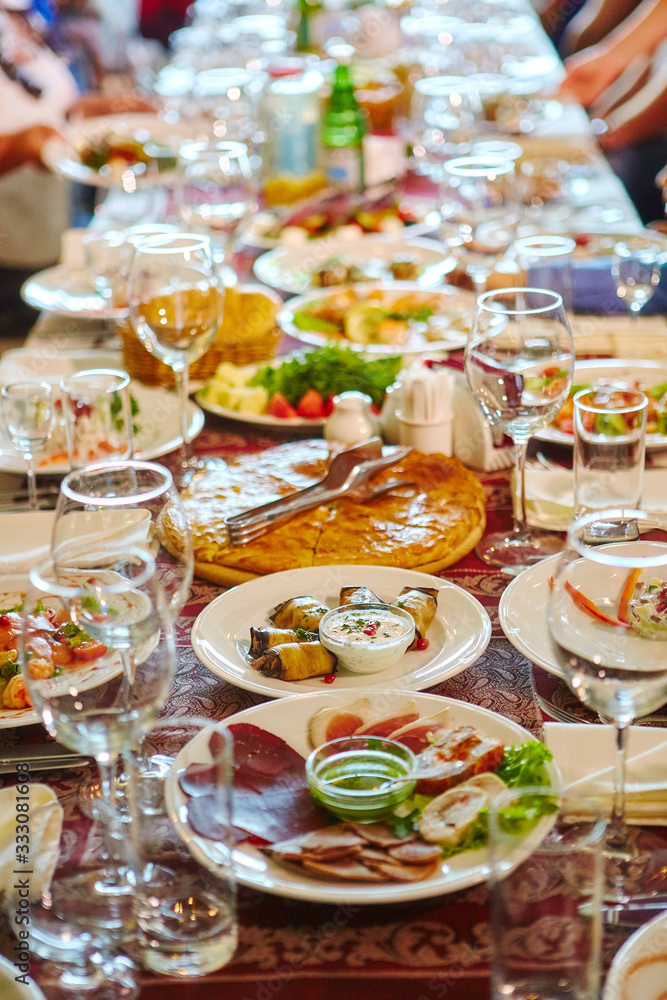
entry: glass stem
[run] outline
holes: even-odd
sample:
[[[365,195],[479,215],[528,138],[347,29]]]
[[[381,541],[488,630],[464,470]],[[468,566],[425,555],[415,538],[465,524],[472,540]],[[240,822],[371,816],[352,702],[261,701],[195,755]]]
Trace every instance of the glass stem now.
[[[124,848],[124,835],[118,814],[115,787],[117,761],[115,755],[104,753],[96,757],[100,778],[100,798],[102,810],[101,823],[104,841],[105,861],[109,868],[104,881],[110,886],[118,884],[120,880],[116,870],[127,864],[127,857]]]
[[[606,836],[607,844],[616,850],[624,850],[627,846],[628,833],[625,815],[625,795],[627,747],[629,732],[629,727],[627,723],[615,722],[615,731],[616,749],[614,771],[614,796],[610,822]]]
[[[529,535],[527,524],[525,493],[525,466],[528,443],[528,438],[521,440],[514,439],[514,495],[513,502],[514,534],[525,537]]]
[[[38,509],[38,505],[36,487],[35,460],[32,452],[25,454],[27,465],[28,499],[28,504],[29,510],[33,511]]]
[[[176,387],[179,399],[179,408],[181,435],[183,440],[182,451],[182,463],[185,467],[192,461],[192,448],[189,436],[189,425],[187,409],[189,380],[189,363],[185,362],[183,367],[173,368],[174,372]]]

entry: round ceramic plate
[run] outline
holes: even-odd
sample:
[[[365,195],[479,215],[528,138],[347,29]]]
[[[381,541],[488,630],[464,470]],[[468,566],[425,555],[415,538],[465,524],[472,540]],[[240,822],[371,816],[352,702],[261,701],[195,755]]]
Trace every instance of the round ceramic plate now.
[[[556,554],[525,570],[511,582],[502,595],[499,606],[499,621],[506,636],[513,646],[532,662],[560,678],[564,677],[562,669],[555,656],[547,623],[547,609],[550,592],[549,582],[555,571],[561,556]]]
[[[646,924],[628,939],[615,956],[606,979],[602,1000],[664,1000],[667,981],[667,913],[662,913]]]
[[[17,967],[7,959],[0,955],[0,995],[3,1000],[45,1000],[44,995],[32,979],[26,977],[26,982],[17,982],[15,978],[21,974]]]
[[[382,566],[332,565],[297,569],[268,575],[231,589],[208,605],[196,620],[192,633],[192,646],[199,659],[214,673],[238,687],[274,698],[282,698],[322,689],[322,677],[293,682],[264,677],[253,667],[248,655],[250,628],[270,625],[269,615],[276,605],[294,596],[308,594],[332,608],[337,607],[340,588],[351,584],[367,586],[384,601],[392,603],[404,586],[437,588],[439,592],[438,609],[427,634],[429,646],[425,651],[409,651],[393,666],[378,674],[356,674],[341,666],[334,682],[336,689],[358,693],[373,688],[390,686],[413,691],[422,690],[460,672],[477,659],[487,647],[491,632],[489,616],[479,602],[460,587],[443,579],[415,571]]]
[[[83,691],[89,689],[112,679],[123,669],[118,651],[110,650],[108,654],[75,670],[67,671],[67,677],[76,680],[77,688]],[[0,577],[0,609],[9,609],[22,603],[25,596],[27,581],[27,574]],[[41,723],[42,719],[40,713],[33,708],[13,709],[0,707],[0,729],[19,727]],[[129,600],[119,595],[117,601]],[[48,597],[44,602],[48,608],[49,604]],[[7,516],[15,519],[16,515],[12,514]],[[59,603],[54,599],[54,607]]]
[[[416,883],[367,884],[314,876],[281,866],[266,857],[255,847],[245,842],[237,845],[234,854],[234,872],[241,883],[276,895],[325,903],[372,904],[422,899],[461,889],[484,881],[488,876],[487,849],[460,853],[444,862],[435,876]],[[379,714],[386,715],[413,700],[422,719],[449,707],[452,727],[472,726],[508,745],[534,741],[534,737],[526,730],[504,717],[483,708],[436,695],[417,694],[412,697],[396,690],[370,690],[367,695]],[[326,707],[346,706],[357,698],[349,692],[323,693],[259,705],[228,718],[224,724],[248,723],[280,737],[305,758],[311,749],[307,736],[308,722],[317,711]],[[209,730],[200,734],[178,755],[167,779],[165,793],[168,810],[179,827],[179,832],[192,852],[204,865],[214,868],[217,862],[216,843],[194,834],[188,824],[186,800],[178,785],[178,773],[190,763],[211,761],[208,751]],[[531,843],[538,844],[547,833],[553,819],[545,816],[530,837]],[[558,786],[558,773],[553,765],[549,765],[552,785]],[[516,852],[517,865],[526,855],[525,848]]]
[[[307,246],[314,241],[309,240],[307,232],[296,227],[290,227],[290,233],[284,237],[268,235],[280,224],[280,220],[292,214],[293,209],[286,211],[267,211],[256,213],[252,220],[239,237],[246,245],[265,250],[271,250],[288,242],[292,243],[297,242],[302,246]],[[432,203],[423,198],[400,196],[400,205],[408,208],[416,221],[408,225],[403,225],[393,233],[381,234],[390,239],[403,240],[407,238],[421,237],[435,232],[441,223],[441,213],[434,208]],[[335,238],[345,229],[357,239],[364,235],[359,226],[352,224],[338,227],[326,234],[326,238]],[[312,211],[317,212],[316,203]]]
[[[600,359],[587,361],[576,361],[574,368],[573,383],[580,386],[593,385],[600,383],[620,385],[626,387],[650,387],[667,383],[667,366],[659,362],[647,360]],[[559,429],[553,424],[534,433],[537,439],[558,444],[573,446],[574,436]],[[655,450],[667,448],[667,434],[650,433],[646,435],[646,448]]]
[[[71,124],[67,131],[68,138],[52,138],[47,141],[42,150],[42,158],[47,167],[59,174],[79,183],[105,188],[123,187],[122,171],[111,167],[98,171],[86,166],[81,160],[80,155],[83,150],[100,143],[105,136],[124,137],[142,143],[153,142],[171,149],[175,155],[183,142],[195,139],[201,135],[206,137],[209,131],[204,123],[197,121],[181,121],[172,124],[164,121],[155,114],[137,113],[126,113],[88,118]],[[174,183],[176,176],[175,170],[153,172],[145,179],[148,186],[168,186]],[[132,177],[133,190],[144,183],[144,177],[127,164],[125,168]]]
[[[308,294],[290,299],[278,316],[278,323],[284,331],[297,340],[320,347],[333,342],[374,357],[381,356],[415,354],[441,350],[456,350],[465,346],[475,307],[475,294],[442,284],[428,290],[414,282],[367,282],[313,291]],[[295,322],[295,315],[304,313],[315,304],[350,291],[354,291],[357,305],[367,302],[389,309],[397,300],[416,295],[418,301],[438,299],[441,303],[440,312],[432,317],[430,331],[427,323],[414,323],[404,344],[356,343],[337,333],[324,333],[314,330],[300,328]],[[369,299],[370,294],[380,292],[378,297]]]
[[[135,418],[135,457],[140,460],[154,460],[178,448],[182,442],[180,430],[179,404],[176,395],[164,389],[147,387],[137,382],[131,382],[131,393],[138,404],[139,411]],[[36,470],[38,474],[65,475],[70,471],[69,461],[63,455],[66,451],[63,427],[62,432],[50,441],[44,451],[36,454]],[[23,474],[26,468],[25,461],[13,450],[10,441],[0,429],[0,471]],[[190,438],[197,437],[204,425],[204,413],[194,402],[188,400],[188,414]],[[58,361],[54,360],[49,365],[48,373],[38,372],[39,378],[57,384],[61,377],[69,372],[55,373],[53,369],[58,367]]]
[[[335,258],[341,258],[347,266],[357,266],[368,280],[392,281],[392,275],[389,266],[395,259],[408,257],[414,261],[420,272],[417,281],[420,286],[428,287],[442,283],[445,276],[454,269],[456,262],[440,243],[426,239],[395,239],[368,235],[363,237],[318,239],[294,246],[282,246],[260,256],[254,263],[254,274],[263,282],[281,291],[295,295],[301,295],[313,290],[313,274]]]
[[[21,295],[24,301],[35,309],[86,319],[120,319],[127,315],[127,307],[113,308],[99,295],[91,284],[88,269],[74,268],[63,265],[58,265],[33,274],[22,286]]]

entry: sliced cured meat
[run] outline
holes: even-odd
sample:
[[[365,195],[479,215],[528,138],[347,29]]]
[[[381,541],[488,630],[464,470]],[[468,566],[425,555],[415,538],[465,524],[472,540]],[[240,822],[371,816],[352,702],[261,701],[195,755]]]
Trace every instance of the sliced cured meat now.
[[[456,846],[461,842],[483,808],[488,805],[488,795],[478,787],[465,784],[448,790],[437,797],[424,808],[418,820],[418,828],[421,835],[426,841],[449,846]]]
[[[275,857],[279,856],[288,859],[296,860],[308,857],[329,860],[360,854],[365,842],[353,829],[344,824],[338,824],[290,840],[278,843],[266,848],[265,853]]]
[[[419,716],[415,701],[411,701],[402,708],[394,711],[392,714],[373,719],[354,732],[354,736],[375,736],[381,738],[389,738],[390,734],[417,720]]]
[[[364,840],[374,845],[385,847],[391,847],[408,842],[416,837],[416,831],[404,836],[398,836],[392,827],[383,823],[374,823],[364,824],[351,822],[347,825],[352,827]]]
[[[433,716],[410,723],[391,733],[389,738],[404,745],[414,753],[418,754],[437,741],[447,733],[451,731],[451,726],[447,725],[450,709],[446,708]]]
[[[504,748],[501,742],[485,735],[472,727],[460,727],[445,735],[418,756],[418,780],[416,789],[419,794],[437,795],[479,773],[496,770],[504,755]]]
[[[309,742],[314,749],[329,741],[350,736],[373,718],[373,712],[370,700],[366,698],[362,698],[343,708],[322,708],[310,720],[308,730]]]
[[[377,871],[383,876],[385,880],[399,882],[414,882],[421,881],[435,874],[440,866],[439,860],[427,864],[413,865],[403,864],[388,857],[384,861],[372,862]]]
[[[305,859],[302,866],[309,871],[319,874],[342,879],[366,882],[381,882],[386,881],[384,874],[367,866],[355,859],[345,859],[335,862],[326,862],[310,859]]]
[[[413,865],[430,864],[436,861],[440,861],[442,854],[440,848],[435,844],[428,844],[416,839],[405,843],[391,847],[387,851],[388,855],[396,861]]]

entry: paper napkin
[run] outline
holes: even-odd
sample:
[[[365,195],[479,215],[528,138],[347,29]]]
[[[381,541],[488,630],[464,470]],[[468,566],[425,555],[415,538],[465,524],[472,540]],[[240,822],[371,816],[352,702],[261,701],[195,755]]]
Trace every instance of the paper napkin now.
[[[31,782],[29,786],[30,802],[30,891],[32,899],[36,899],[50,886],[58,857],[62,824],[63,811],[52,789],[45,785]],[[17,879],[16,870],[22,868],[17,863],[17,787],[10,786],[0,789],[0,895],[4,895]]]
[[[561,772],[563,790],[570,790],[578,795],[590,797],[599,803],[605,813],[610,814],[613,794],[613,770],[615,747],[613,727],[608,725],[544,723],[544,740],[553,753],[554,762]],[[628,822],[637,825],[667,825],[667,729],[634,726],[630,728],[626,788],[626,806]]]

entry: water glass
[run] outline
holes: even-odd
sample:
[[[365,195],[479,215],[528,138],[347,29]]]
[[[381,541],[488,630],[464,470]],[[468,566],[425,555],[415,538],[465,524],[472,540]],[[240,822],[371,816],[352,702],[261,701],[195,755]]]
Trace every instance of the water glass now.
[[[489,837],[492,944],[492,1000],[597,1000],[600,973],[601,905],[603,882],[602,847],[605,825],[593,804],[585,799],[563,798],[547,786],[509,790],[494,799],[489,810]],[[522,816],[546,812],[537,824]]]
[[[531,221],[538,221],[544,226],[551,222],[561,222],[571,214],[571,206],[566,200],[570,167],[567,161],[552,157],[523,158],[519,173],[519,188],[526,218]]]
[[[54,424],[55,411],[51,386],[47,383],[37,382],[19,382],[3,386],[0,395],[0,409],[2,420],[2,425],[14,448],[26,459],[27,465],[29,500],[29,510],[36,510],[38,506],[36,491],[34,454],[43,447],[51,436]]]
[[[625,237],[615,244],[612,260],[612,272],[618,297],[627,302],[631,318],[635,319],[643,307],[657,289],[660,279],[661,256],[664,252],[664,247],[658,242],[647,237]]]
[[[123,371],[111,369],[91,369],[77,372],[62,379],[60,383],[62,407],[70,466],[73,470],[91,463],[113,459],[130,459],[133,455],[133,418],[129,376]]]
[[[600,386],[595,388],[580,390],[574,397],[574,508],[576,517],[609,507],[640,507],[642,495],[645,454],[648,399],[642,391],[615,388],[611,386]]]
[[[237,937],[235,886],[232,869],[231,781],[232,767],[232,739],[226,728],[203,719],[174,717],[157,721],[127,759],[131,778],[133,821],[130,827],[138,860],[136,893],[138,932],[137,957],[151,971],[186,978],[202,976],[227,964],[235,952]],[[203,809],[215,820],[215,841],[198,834],[197,811]],[[191,798],[185,794],[182,785],[189,763],[198,768],[197,796]]]
[[[521,238],[515,242],[513,248],[520,268],[527,283],[535,287],[545,288],[560,294],[565,309],[570,311],[573,305],[572,282],[572,272],[573,256],[577,245],[572,238],[560,236],[531,236]]]
[[[119,231],[108,231],[104,232],[90,231],[85,234],[82,241],[90,281],[107,306],[114,308],[121,308],[126,305],[126,259],[125,234]]]

